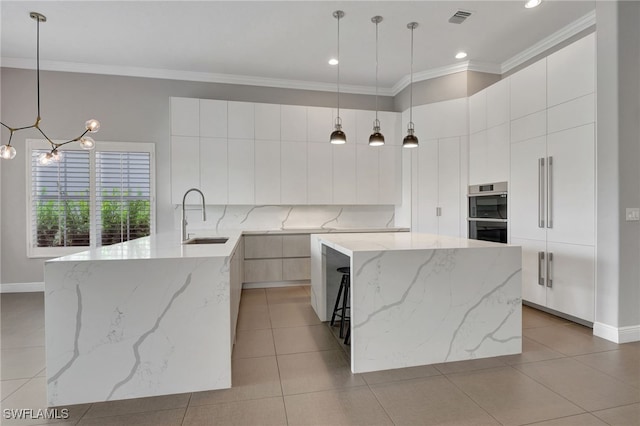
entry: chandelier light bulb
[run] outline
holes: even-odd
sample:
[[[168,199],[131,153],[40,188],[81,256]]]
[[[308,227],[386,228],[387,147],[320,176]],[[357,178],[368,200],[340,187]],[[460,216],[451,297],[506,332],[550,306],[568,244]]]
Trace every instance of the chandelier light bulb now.
[[[10,145],[3,145],[1,146],[0,147],[0,158],[9,160],[15,158],[16,154],[16,151],[14,147]]]
[[[50,164],[53,158],[52,154],[49,152],[45,153],[42,153],[38,158],[38,164],[44,166]]]
[[[525,8],[534,8],[541,4],[541,0],[527,0],[525,3]]]
[[[91,150],[95,148],[95,140],[89,136],[85,136],[80,139],[80,144],[82,149],[87,150]]]
[[[53,150],[51,154],[51,158],[54,162],[58,162],[62,160],[62,154],[60,151],[56,150]]]
[[[87,130],[92,133],[97,133],[100,127],[100,123],[98,120],[94,119],[89,119],[91,120],[86,121],[85,125]]]

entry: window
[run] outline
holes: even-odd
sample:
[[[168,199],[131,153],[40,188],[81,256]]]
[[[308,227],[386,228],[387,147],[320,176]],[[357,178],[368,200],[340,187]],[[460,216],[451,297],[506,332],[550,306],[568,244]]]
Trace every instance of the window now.
[[[37,163],[40,153],[48,152],[48,144],[43,141],[29,140],[27,144],[28,150],[28,174],[27,185],[30,196],[28,200],[28,257],[55,257],[91,248],[113,244],[149,235],[153,232],[155,222],[154,145],[149,143],[126,143],[102,142],[92,151],[71,148],[62,150],[62,161],[44,166]]]

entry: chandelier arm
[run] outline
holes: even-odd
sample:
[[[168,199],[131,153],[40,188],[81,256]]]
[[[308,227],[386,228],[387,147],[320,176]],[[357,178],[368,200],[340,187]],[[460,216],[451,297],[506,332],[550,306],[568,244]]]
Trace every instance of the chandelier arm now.
[[[24,130],[33,128],[37,128],[39,127],[35,124],[28,126],[26,126],[12,129],[10,130],[17,131]]]
[[[73,142],[77,142],[81,140],[81,138],[89,132],[89,130],[85,130],[81,135],[73,139],[60,143],[55,143],[56,147],[59,147]]]
[[[50,144],[50,145],[54,146],[55,144],[44,132],[43,130],[38,127],[35,127],[42,135]]]
[[[0,125],[4,126],[6,128],[10,131],[11,131],[15,130],[13,129],[7,125],[1,122],[0,121]]]

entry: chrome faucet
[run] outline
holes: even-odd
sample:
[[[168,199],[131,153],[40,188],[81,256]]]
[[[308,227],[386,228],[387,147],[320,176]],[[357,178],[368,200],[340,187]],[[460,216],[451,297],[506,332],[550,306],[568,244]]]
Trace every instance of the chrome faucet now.
[[[191,188],[185,192],[183,197],[182,208],[182,220],[181,237],[183,242],[189,238],[186,228],[188,223],[187,222],[185,211],[185,204],[186,198],[189,193],[193,191],[200,193],[202,200],[202,215],[203,221],[206,221],[206,217],[205,198],[203,192],[196,188]]]

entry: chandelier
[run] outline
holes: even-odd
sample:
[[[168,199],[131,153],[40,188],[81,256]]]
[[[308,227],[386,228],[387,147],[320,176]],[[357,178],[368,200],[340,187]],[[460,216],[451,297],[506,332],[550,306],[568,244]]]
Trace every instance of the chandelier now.
[[[9,131],[9,139],[6,145],[0,145],[0,158],[10,160],[16,156],[16,150],[11,144],[14,133],[22,130],[35,129],[49,142],[51,148],[50,152],[43,153],[38,157],[38,162],[43,165],[49,164],[53,161],[60,161],[61,155],[58,149],[62,146],[74,142],[79,142],[82,149],[89,150],[95,148],[95,140],[86,134],[99,131],[100,125],[99,120],[91,119],[85,122],[85,131],[77,137],[67,141],[58,143],[51,140],[40,127],[41,120],[40,107],[40,59],[39,50],[40,30],[39,32],[40,22],[46,22],[46,17],[40,13],[34,12],[30,12],[29,16],[36,21],[37,31],[36,57],[37,71],[37,116],[34,124],[20,127],[12,127],[0,122],[1,125]]]

